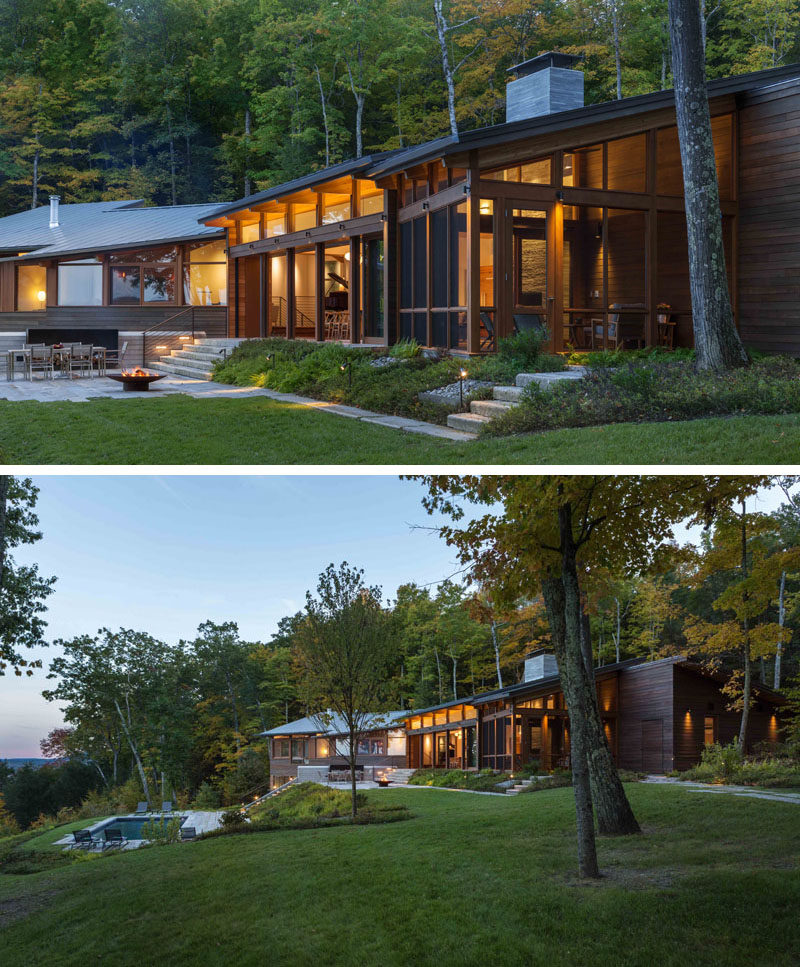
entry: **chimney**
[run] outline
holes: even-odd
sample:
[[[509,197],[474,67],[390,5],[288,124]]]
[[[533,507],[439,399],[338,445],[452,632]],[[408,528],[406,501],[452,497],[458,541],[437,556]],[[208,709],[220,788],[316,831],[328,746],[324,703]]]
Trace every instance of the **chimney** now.
[[[49,195],[50,205],[50,221],[49,225],[50,229],[59,227],[59,206],[60,196],[56,195]]]
[[[518,121],[582,107],[584,103],[584,73],[571,68],[579,60],[579,56],[550,51],[508,69],[516,77],[506,85],[506,122]]]
[[[533,682],[553,676],[555,676],[559,674],[557,660],[553,654],[542,649],[529,653],[525,660],[524,671],[524,682]]]

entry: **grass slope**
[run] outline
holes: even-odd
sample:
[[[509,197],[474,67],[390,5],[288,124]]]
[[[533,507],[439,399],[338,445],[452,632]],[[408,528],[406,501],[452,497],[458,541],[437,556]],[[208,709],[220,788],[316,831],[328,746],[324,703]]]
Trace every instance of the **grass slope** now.
[[[0,933],[3,967],[96,963],[196,965],[360,965],[611,964],[620,967],[793,964],[800,941],[799,811],[797,806],[654,786],[627,786],[646,835],[600,842],[601,863],[608,876],[598,884],[584,885],[575,880],[574,805],[570,788],[505,799],[426,788],[369,793],[382,801],[409,804],[416,818],[392,825],[260,833],[136,851],[32,875],[0,877],[0,911],[9,923]]]
[[[568,464],[797,463],[800,459],[800,415],[717,418],[678,423],[621,424],[456,443],[449,441],[408,434],[262,398],[215,400],[174,397],[155,401],[98,400],[87,403],[0,402],[0,462],[8,464],[368,464]]]

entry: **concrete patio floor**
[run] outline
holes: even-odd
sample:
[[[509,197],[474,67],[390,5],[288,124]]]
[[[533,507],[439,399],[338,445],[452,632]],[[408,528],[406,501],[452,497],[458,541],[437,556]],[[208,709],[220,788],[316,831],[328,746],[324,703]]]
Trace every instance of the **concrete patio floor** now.
[[[91,378],[70,379],[66,378],[0,381],[0,399],[13,401],[62,402],[89,402],[96,399],[113,399],[122,400],[145,399],[156,400],[178,394],[199,398],[230,398],[263,397],[277,401],[314,409],[320,412],[399,430],[456,441],[474,440],[475,435],[440,425],[404,417],[384,414],[354,407],[256,387],[241,387],[178,376],[167,376],[158,382],[152,383],[148,391],[125,391],[120,383],[106,377],[96,376]]]

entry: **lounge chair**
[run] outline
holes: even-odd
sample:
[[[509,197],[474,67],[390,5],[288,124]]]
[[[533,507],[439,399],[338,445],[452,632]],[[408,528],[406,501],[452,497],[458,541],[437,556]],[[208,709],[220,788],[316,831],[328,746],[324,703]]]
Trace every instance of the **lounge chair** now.
[[[125,841],[125,839],[120,828],[114,827],[105,829],[105,841],[103,845],[103,849],[118,847],[122,847]]]
[[[143,815],[147,813],[148,809],[148,803],[144,801],[138,803],[136,808],[135,815]]]
[[[180,841],[188,841],[196,839],[197,835],[196,828],[194,827],[181,827],[180,832]]]
[[[95,846],[90,829],[82,829],[73,832],[74,841],[70,848],[74,849],[90,850]]]
[[[173,806],[172,801],[162,801],[162,809],[161,811],[165,813],[173,811]]]

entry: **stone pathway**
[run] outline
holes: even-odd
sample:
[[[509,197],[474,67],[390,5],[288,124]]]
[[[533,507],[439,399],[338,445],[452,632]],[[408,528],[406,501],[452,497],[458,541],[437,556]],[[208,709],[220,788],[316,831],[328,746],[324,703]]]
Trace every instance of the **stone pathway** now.
[[[29,380],[0,381],[0,399],[15,401],[31,400],[41,402],[87,402],[94,399],[109,398],[120,400],[143,399],[157,400],[169,395],[182,394],[197,398],[228,398],[265,397],[276,401],[315,409],[321,412],[411,433],[420,434],[455,441],[473,440],[475,435],[448,427],[409,418],[384,414],[358,408],[257,387],[241,387],[178,376],[169,376],[153,384],[148,392],[134,392],[124,391],[121,384],[103,377],[79,379]]]
[[[742,797],[755,798],[796,804],[800,806],[800,793],[791,793],[778,790],[761,790],[746,786],[728,785],[715,785],[703,783],[683,781],[670,777],[650,775],[642,781],[655,784],[671,784],[686,787],[688,791],[695,792],[718,794],[730,794]]]

